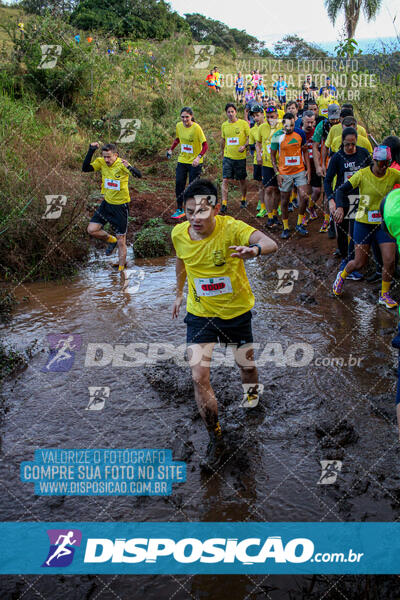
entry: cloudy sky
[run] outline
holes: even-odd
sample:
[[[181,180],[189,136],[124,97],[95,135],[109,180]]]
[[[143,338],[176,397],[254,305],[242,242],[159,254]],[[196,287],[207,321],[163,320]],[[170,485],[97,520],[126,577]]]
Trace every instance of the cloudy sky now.
[[[297,34],[308,41],[317,43],[334,41],[338,39],[343,24],[343,20],[338,21],[335,28],[331,25],[325,10],[323,0],[306,0],[301,3],[297,0],[285,0],[285,2],[274,2],[270,0],[252,0],[248,3],[244,0],[183,0],[169,0],[172,8],[182,15],[186,13],[200,13],[206,16],[223,22],[232,27],[245,30],[250,34],[266,42],[268,46],[281,39],[285,34]],[[361,15],[356,32],[356,38],[378,38],[391,37],[400,33],[400,0],[384,0],[379,14],[376,20],[368,25]],[[395,23],[391,22],[396,16]]]

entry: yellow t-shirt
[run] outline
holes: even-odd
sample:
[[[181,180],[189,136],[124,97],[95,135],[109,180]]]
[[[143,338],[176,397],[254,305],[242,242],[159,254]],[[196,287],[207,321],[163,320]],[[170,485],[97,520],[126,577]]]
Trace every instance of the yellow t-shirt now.
[[[215,84],[216,86],[220,86],[220,78],[221,76],[219,72],[217,71],[218,72],[214,72]]]
[[[223,123],[221,129],[221,135],[225,140],[224,157],[236,160],[246,159],[246,150],[241,153],[238,151],[239,147],[244,145],[246,143],[246,139],[250,134],[250,128],[248,122],[242,119],[239,119],[232,124],[228,120]]]
[[[260,127],[256,122],[252,128],[250,128],[249,140],[249,144],[251,145],[256,143],[257,139],[257,133]],[[257,154],[255,149],[253,164],[255,165],[259,164],[257,162]]]
[[[337,136],[341,136],[343,128],[341,123],[339,123],[332,126],[329,131],[328,136],[325,142],[325,147],[330,148],[333,141]],[[357,124],[356,130],[357,129],[358,136],[363,135],[361,136],[367,137],[367,134],[365,128],[360,125]]]
[[[278,119],[278,121],[274,128],[271,128],[270,124],[267,122],[260,126],[257,131],[257,141],[262,144],[262,162],[263,166],[272,168],[273,167],[271,159],[271,148],[270,146],[272,137],[282,126],[282,121]],[[277,152],[277,158],[279,156]]]
[[[357,146],[359,146],[368,150],[368,152],[372,155],[373,151],[372,146],[368,139],[362,135],[358,135],[357,140]],[[341,145],[342,141],[342,135],[335,137],[331,145],[330,150],[334,153],[338,151]]]
[[[327,117],[328,115],[328,106],[332,104],[339,104],[334,96],[323,97],[325,96],[319,96],[317,99],[317,103],[319,110],[319,115],[322,116]]]
[[[207,238],[200,240],[191,240],[188,231],[190,225],[187,221],[176,225],[172,231],[172,241],[175,248],[177,257],[184,261],[188,280],[187,312],[202,317],[219,317],[223,319],[232,319],[248,311],[254,306],[255,300],[247,276],[243,260],[230,256],[234,251],[228,246],[239,245],[247,246],[251,235],[256,229],[245,223],[232,217],[217,215],[214,231]]]
[[[379,224],[382,220],[379,212],[380,204],[383,199],[393,188],[395,184],[400,184],[400,171],[388,167],[384,177],[376,177],[372,172],[369,166],[358,171],[348,180],[354,189],[358,187],[360,196],[358,208],[356,215],[356,221],[368,224]]]
[[[103,157],[97,157],[91,164],[91,165],[95,171],[101,171],[102,181],[101,191],[107,203],[118,205],[130,202],[130,198],[128,186],[129,172],[127,168],[122,163],[121,159],[118,157],[114,163],[109,168]]]
[[[199,154],[202,148],[202,143],[207,140],[202,129],[197,123],[193,123],[190,127],[185,127],[181,121],[176,126],[176,137],[179,138],[181,151],[178,158],[178,162],[186,164],[191,164],[193,161]],[[203,157],[202,156],[199,163],[203,163]]]
[[[282,120],[285,113],[285,111],[281,109],[277,109],[278,117],[278,119]]]

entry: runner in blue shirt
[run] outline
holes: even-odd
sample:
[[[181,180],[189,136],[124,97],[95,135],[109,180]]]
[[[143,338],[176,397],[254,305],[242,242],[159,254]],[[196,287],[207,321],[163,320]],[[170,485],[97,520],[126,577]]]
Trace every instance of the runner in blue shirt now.
[[[286,89],[288,86],[286,82],[284,80],[282,75],[280,75],[278,81],[274,83],[273,87],[276,91],[277,96],[280,103],[282,104],[286,104]]]
[[[328,75],[326,78],[326,84],[320,88],[319,93],[321,96],[324,89],[325,88],[327,88],[331,94],[332,95],[336,96],[337,94],[337,92],[336,87],[331,84],[331,79]]]

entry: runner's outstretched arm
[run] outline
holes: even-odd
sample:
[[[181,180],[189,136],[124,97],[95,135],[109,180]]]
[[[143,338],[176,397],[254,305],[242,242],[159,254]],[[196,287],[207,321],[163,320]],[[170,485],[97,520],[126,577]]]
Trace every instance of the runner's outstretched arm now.
[[[93,155],[97,148],[101,145],[97,142],[95,142],[90,144],[87,154],[83,162],[82,167],[82,171],[85,172],[94,172],[94,168],[90,165],[91,161]]]
[[[177,257],[176,258],[176,298],[173,305],[172,310],[172,318],[178,318],[179,313],[180,309],[183,299],[183,291],[187,275],[185,265],[183,260]]]

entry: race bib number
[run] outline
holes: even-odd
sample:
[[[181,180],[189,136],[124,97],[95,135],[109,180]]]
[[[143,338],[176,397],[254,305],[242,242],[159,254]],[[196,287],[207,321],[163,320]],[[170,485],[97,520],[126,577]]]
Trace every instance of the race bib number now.
[[[232,146],[239,145],[239,138],[237,137],[231,137],[227,139],[227,144],[228,146]]]
[[[326,108],[322,108],[321,111],[321,113],[323,116],[328,115],[328,109]]]
[[[371,223],[381,223],[382,221],[381,213],[377,210],[373,211],[368,211],[368,222]]]
[[[300,156],[289,156],[285,157],[285,166],[295,166],[300,165]]]
[[[107,177],[104,181],[104,185],[105,189],[107,189],[115,191],[120,191],[120,182],[119,180],[107,179]]]
[[[193,154],[193,146],[189,144],[181,144],[181,152],[184,153]]]
[[[196,292],[199,297],[203,296],[214,296],[233,292],[230,277],[224,276],[226,277],[208,278],[195,278],[194,280]]]

